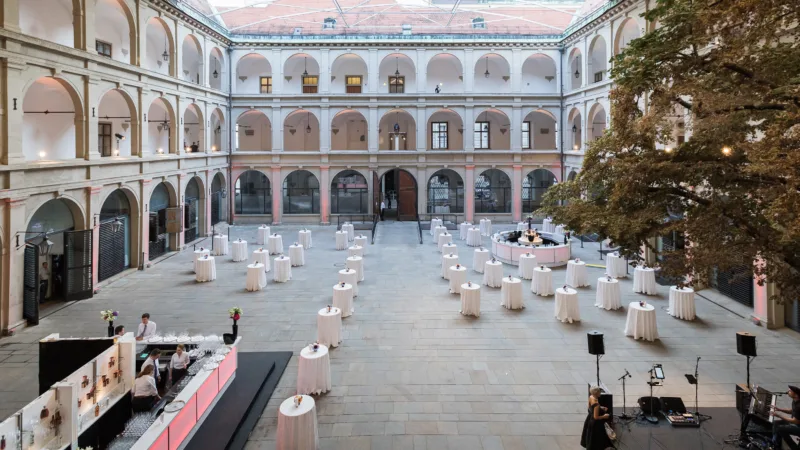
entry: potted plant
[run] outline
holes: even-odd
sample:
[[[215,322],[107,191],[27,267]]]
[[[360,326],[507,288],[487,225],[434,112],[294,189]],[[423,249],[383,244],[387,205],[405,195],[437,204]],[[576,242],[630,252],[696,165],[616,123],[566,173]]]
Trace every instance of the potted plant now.
[[[118,311],[110,310],[105,310],[101,311],[101,315],[102,319],[108,323],[107,333],[109,338],[114,336],[114,321],[119,315]]]
[[[232,329],[232,333],[234,341],[238,335],[238,325],[237,323],[243,313],[241,308],[237,306],[228,309],[229,316],[233,321]]]

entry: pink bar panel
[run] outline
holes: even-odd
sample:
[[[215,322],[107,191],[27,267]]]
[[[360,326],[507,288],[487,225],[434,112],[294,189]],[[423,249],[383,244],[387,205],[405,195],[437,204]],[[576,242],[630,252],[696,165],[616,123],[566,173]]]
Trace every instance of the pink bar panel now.
[[[186,405],[179,411],[169,426],[169,450],[177,450],[183,441],[193,428],[196,423],[197,396],[196,395],[187,401]]]
[[[230,352],[226,357],[220,364],[218,369],[219,373],[219,384],[220,390],[235,372],[237,368],[238,364],[238,351],[237,347],[233,347]]]
[[[167,428],[157,439],[154,444],[150,448],[150,450],[169,450],[169,429]]]
[[[203,385],[198,390],[196,395],[197,399],[197,403],[196,420],[200,420],[200,419],[209,406],[214,400],[219,392],[219,381],[218,374],[220,369],[218,368],[213,371]]]

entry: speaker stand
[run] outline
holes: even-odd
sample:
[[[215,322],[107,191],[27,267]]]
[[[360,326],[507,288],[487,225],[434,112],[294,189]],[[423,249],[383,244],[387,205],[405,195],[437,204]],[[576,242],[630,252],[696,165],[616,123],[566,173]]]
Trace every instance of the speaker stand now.
[[[747,360],[746,370],[747,378],[747,385],[749,389],[750,387],[750,366],[752,359],[756,358],[754,357],[753,356],[751,360],[751,356],[746,356]]]
[[[596,355],[596,368],[597,384],[598,388],[600,385],[599,366],[600,354]],[[749,382],[749,376],[748,378],[748,384]],[[748,372],[749,374],[749,370],[748,368]]]

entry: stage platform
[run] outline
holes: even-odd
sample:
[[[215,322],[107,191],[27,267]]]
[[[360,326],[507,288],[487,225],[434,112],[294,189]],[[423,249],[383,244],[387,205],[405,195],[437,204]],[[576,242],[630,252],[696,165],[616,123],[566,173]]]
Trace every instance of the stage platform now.
[[[238,357],[238,367],[233,381],[186,446],[185,450],[234,450],[243,449],[251,432],[277,385],[292,356],[292,352],[239,352]]]

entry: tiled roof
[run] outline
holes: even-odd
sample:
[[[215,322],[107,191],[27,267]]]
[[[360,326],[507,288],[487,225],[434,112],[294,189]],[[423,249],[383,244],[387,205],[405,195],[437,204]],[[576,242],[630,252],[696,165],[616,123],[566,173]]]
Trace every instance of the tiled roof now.
[[[340,14],[334,0],[184,0],[189,5],[225,25],[232,34],[277,35],[291,35],[296,28],[302,28],[302,35],[326,35],[401,34],[403,25],[411,25],[411,34],[477,34],[548,35],[561,34],[586,6],[581,0],[566,0],[562,3],[551,2],[543,3],[488,2],[463,1],[452,15],[453,4],[430,3],[426,0],[339,0],[338,4],[345,15]],[[334,29],[322,29],[326,17],[337,20]],[[475,28],[472,21],[476,18],[484,18],[486,28]],[[607,0],[588,0],[593,4]]]

